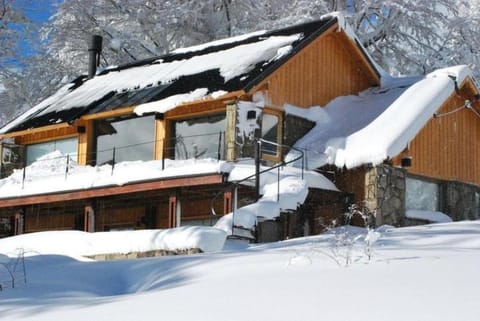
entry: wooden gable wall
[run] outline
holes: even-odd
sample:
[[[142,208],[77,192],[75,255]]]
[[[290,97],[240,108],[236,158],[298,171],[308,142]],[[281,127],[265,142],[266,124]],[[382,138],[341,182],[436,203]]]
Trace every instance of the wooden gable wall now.
[[[463,105],[466,99],[473,101],[474,89],[469,79],[460,92],[461,96],[454,94],[449,98],[439,110],[438,114],[443,116],[432,118],[411,143],[409,150],[404,153],[412,157],[412,166],[408,169],[408,173],[447,180],[456,180],[480,184],[480,118],[471,110],[465,108],[450,114],[445,114]],[[480,113],[480,102],[476,102],[473,107]],[[399,166],[401,155],[394,160],[394,164]]]
[[[267,96],[274,106],[282,106],[287,103],[302,107],[317,105],[324,106],[337,96],[356,94],[370,87],[379,85],[379,77],[357,45],[342,31],[338,31],[338,26],[335,25],[299,52],[260,84],[256,88],[264,89]]]

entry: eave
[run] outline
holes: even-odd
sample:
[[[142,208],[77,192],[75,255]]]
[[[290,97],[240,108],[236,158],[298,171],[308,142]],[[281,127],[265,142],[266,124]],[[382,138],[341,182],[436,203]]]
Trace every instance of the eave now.
[[[239,99],[245,95],[245,91],[241,90],[236,90],[238,91],[229,92],[220,97],[214,98],[210,96],[193,101],[181,104],[166,113],[167,117],[172,118],[181,117],[186,114],[190,115],[195,114],[201,114],[221,109],[217,104],[223,104],[227,101]],[[134,114],[136,106],[132,106],[99,113],[83,115],[72,124],[67,122],[23,130],[4,134],[0,134],[0,139],[14,138],[29,135],[71,127],[73,131],[79,121],[84,121],[100,119],[110,118]]]
[[[0,134],[0,139],[13,138],[26,135],[34,134],[47,131],[60,129],[65,128],[72,126],[72,125],[66,122],[65,122],[57,124],[51,125],[28,129],[4,134]]]

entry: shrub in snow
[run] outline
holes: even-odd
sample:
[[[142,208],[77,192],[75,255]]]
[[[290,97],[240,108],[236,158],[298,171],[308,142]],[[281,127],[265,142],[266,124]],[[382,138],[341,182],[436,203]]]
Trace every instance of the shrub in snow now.
[[[370,261],[373,253],[373,246],[379,238],[381,234],[374,229],[375,215],[375,211],[371,211],[364,203],[360,204],[355,204],[351,205],[348,212],[344,214],[345,216],[345,225],[331,230],[334,236],[332,239],[330,248],[331,256],[338,264],[343,263],[344,266],[348,266],[353,262],[354,250],[359,241],[363,241],[363,252],[367,257],[368,261]],[[354,227],[350,225],[354,220],[364,227]],[[357,259],[361,259],[362,256],[358,256]]]
[[[19,282],[26,283],[26,273],[24,259],[24,253],[23,249],[18,249],[13,256],[8,256],[0,253],[0,291],[10,287],[15,288]]]

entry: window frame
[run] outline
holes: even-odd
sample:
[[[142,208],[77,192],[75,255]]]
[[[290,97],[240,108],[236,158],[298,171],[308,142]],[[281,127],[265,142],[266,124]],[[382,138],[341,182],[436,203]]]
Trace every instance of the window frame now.
[[[182,122],[194,119],[199,119],[209,117],[213,117],[222,115],[225,122],[225,128],[222,129],[223,135],[222,142],[224,146],[223,146],[220,157],[221,159],[225,159],[226,155],[226,142],[225,142],[228,123],[226,109],[219,109],[206,112],[178,115],[166,119],[165,133],[166,139],[164,147],[163,155],[167,158],[175,160],[176,156],[175,146],[174,142],[176,134],[174,135],[176,122]]]
[[[138,143],[130,144],[133,146],[143,144],[151,143],[152,149],[150,156],[150,159],[136,159],[146,161],[151,160],[155,160],[156,154],[156,139],[157,117],[152,114],[147,114],[142,116],[138,116],[133,114],[128,114],[124,115],[121,115],[110,117],[94,119],[92,126],[93,127],[91,140],[92,144],[92,155],[94,155],[92,160],[94,164],[99,165],[98,160],[98,154],[106,151],[110,149],[99,150],[98,138],[103,135],[98,135],[98,122],[105,122],[112,123],[145,118],[152,118],[152,127],[150,140],[143,143]],[[128,147],[129,145],[123,146],[111,146],[111,149],[116,148],[116,149]],[[132,161],[136,160],[117,160],[116,158],[115,162]],[[108,163],[110,161],[107,161],[100,164]]]
[[[53,143],[55,144],[57,142],[69,140],[76,140],[76,149],[75,153],[71,154],[66,154],[71,156],[69,157],[75,156],[74,160],[78,162],[79,156],[79,139],[78,135],[69,135],[67,136],[53,137],[50,139],[43,140],[37,141],[27,144],[23,145],[25,146],[24,155],[24,162],[27,166],[35,162],[38,158],[34,160],[29,160],[28,153],[28,149],[36,145],[46,144]],[[50,153],[56,150],[55,148],[53,151],[46,153]],[[45,155],[47,154],[40,156],[41,157]]]
[[[283,131],[283,123],[284,115],[283,111],[269,107],[264,107],[262,113],[261,126],[263,127],[263,115],[267,114],[268,115],[272,115],[278,118],[277,135],[277,139],[276,143],[280,146],[277,146],[277,150],[275,155],[268,153],[262,152],[261,157],[263,160],[276,162],[280,162],[282,159],[282,153]],[[263,136],[261,132],[261,134],[263,140]],[[264,129],[262,127],[261,131]]]
[[[441,182],[435,179],[423,176],[412,174],[408,174],[405,178],[405,210],[415,210],[438,211],[442,211],[441,203],[444,195],[442,193]],[[433,186],[434,184],[436,191],[434,197],[436,200],[435,204],[431,203],[434,205],[435,209],[419,208],[410,207],[406,196],[410,194],[409,188],[408,188],[410,184],[406,181],[410,180],[410,182],[415,181],[419,182],[420,184],[424,184]]]

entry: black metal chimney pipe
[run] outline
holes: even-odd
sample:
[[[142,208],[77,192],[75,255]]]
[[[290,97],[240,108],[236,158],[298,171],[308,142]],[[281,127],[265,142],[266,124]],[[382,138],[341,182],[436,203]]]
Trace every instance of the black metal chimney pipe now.
[[[92,36],[89,42],[88,53],[89,51],[89,60],[88,79],[90,79],[94,77],[96,73],[96,70],[99,65],[100,61],[100,55],[102,50],[102,46],[103,38],[99,35],[92,35]]]

